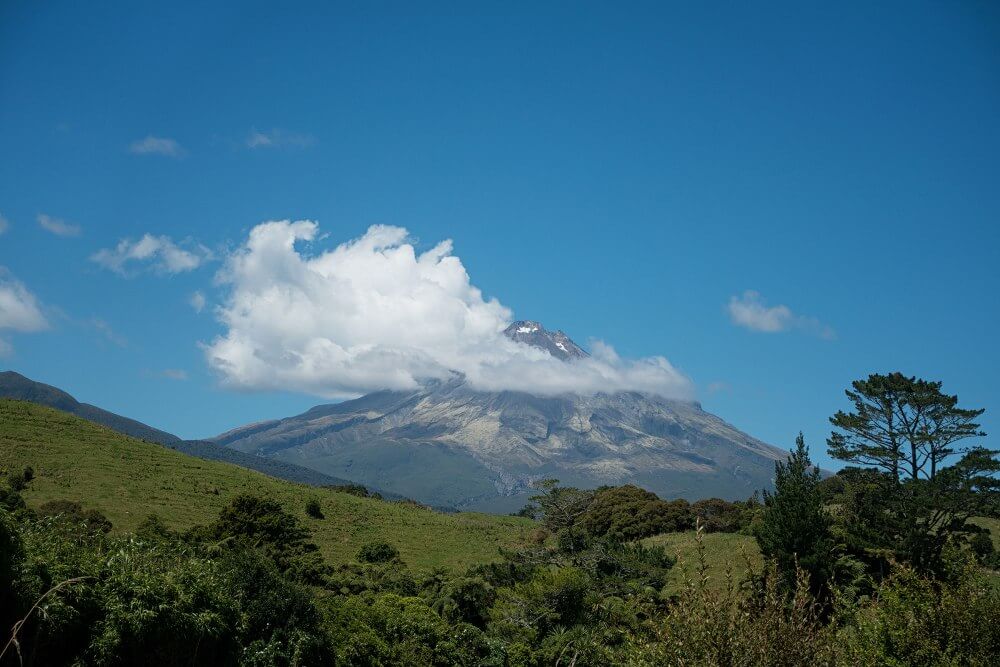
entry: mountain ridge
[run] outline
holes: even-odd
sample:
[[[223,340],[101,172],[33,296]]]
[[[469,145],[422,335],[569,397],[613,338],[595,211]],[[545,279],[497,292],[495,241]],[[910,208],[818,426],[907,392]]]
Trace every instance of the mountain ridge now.
[[[311,468],[303,467],[279,460],[249,455],[234,449],[220,446],[214,442],[206,440],[183,440],[177,436],[87,403],[81,403],[66,391],[50,385],[36,381],[14,371],[2,371],[0,375],[0,397],[30,402],[63,411],[131,437],[158,444],[201,459],[230,463],[281,479],[317,486],[338,486],[354,484],[353,481],[329,475]]]

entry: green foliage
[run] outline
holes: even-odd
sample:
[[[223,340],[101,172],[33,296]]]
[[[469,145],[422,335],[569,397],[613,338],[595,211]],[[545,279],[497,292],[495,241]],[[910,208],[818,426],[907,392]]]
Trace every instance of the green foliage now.
[[[833,624],[824,624],[821,609],[809,590],[808,576],[798,569],[791,590],[779,583],[782,579],[772,567],[756,573],[747,563],[748,579],[756,584],[751,587],[741,586],[732,569],[726,570],[722,587],[712,584],[701,530],[696,533],[697,555],[697,572],[693,578],[688,578],[682,591],[674,600],[652,640],[638,646],[632,658],[633,664],[691,664],[744,666],[773,665],[827,665],[836,663],[836,644]]]
[[[719,532],[741,532],[747,530],[761,509],[759,501],[755,497],[743,502],[731,502],[716,498],[705,499],[697,501],[691,505],[691,512],[706,532],[710,533]]]
[[[305,513],[310,517],[316,519],[323,519],[324,515],[319,500],[316,498],[311,498],[305,502]]]
[[[362,546],[358,552],[357,557],[361,562],[370,563],[384,563],[399,559],[399,552],[395,547],[386,542],[371,542]]]
[[[288,512],[301,517],[306,500],[319,497],[326,519],[310,522],[314,541],[325,560],[334,565],[351,562],[362,543],[390,539],[407,563],[422,573],[441,566],[456,572],[498,558],[498,548],[515,548],[534,526],[526,519],[471,513],[444,514],[331,490],[287,482],[230,464],[194,458],[168,448],[130,438],[71,415],[31,403],[0,399],[0,496],[0,506],[6,506],[4,497],[34,509],[51,500],[81,501],[85,508],[98,510],[113,523],[113,532],[134,532],[151,510],[155,510],[170,530],[184,531],[214,521],[222,507],[237,495],[248,493],[272,498]],[[8,495],[4,476],[11,471],[22,471],[26,465],[34,468],[34,478],[21,494]]]
[[[775,492],[764,494],[764,510],[755,534],[763,555],[774,562],[783,585],[793,590],[800,569],[808,575],[811,588],[816,593],[824,592],[834,573],[834,542],[830,531],[831,520],[824,507],[819,488],[819,470],[812,465],[801,433],[796,440],[796,448],[786,462],[777,462],[775,466]]]
[[[987,561],[996,551],[992,540],[988,531],[975,534],[970,541],[970,548],[974,555],[982,562]]]
[[[223,544],[245,546],[259,549],[266,553],[283,573],[299,581],[315,584],[321,583],[329,568],[323,563],[317,547],[311,540],[309,531],[300,524],[297,518],[285,511],[280,504],[273,500],[243,493],[222,509],[217,520],[208,529],[211,536]]]
[[[974,421],[985,411],[958,408],[958,397],[941,393],[942,383],[907,377],[898,372],[887,375],[873,374],[866,379],[852,382],[853,390],[844,392],[854,405],[854,412],[838,411],[830,420],[835,429],[828,441],[830,456],[861,465],[877,467],[897,480],[908,479],[933,479],[943,463],[956,452],[954,444],[966,439],[985,435]]]
[[[1000,590],[969,569],[963,570],[957,584],[941,586],[920,576],[914,569],[899,568],[879,588],[875,600],[852,610],[852,622],[841,634],[843,649],[841,659],[844,664],[872,665],[995,665],[1000,648]]]
[[[282,576],[274,564],[256,550],[230,550],[218,559],[178,540],[148,542],[134,536],[112,537],[51,517],[23,521],[20,532],[25,554],[16,568],[19,618],[27,614],[26,606],[50,592],[43,610],[30,616],[19,634],[19,651],[27,664],[134,664],[167,665],[255,663],[247,657],[263,652],[271,656],[265,664],[318,664],[328,650],[310,594]]]
[[[591,535],[599,537],[605,536],[620,540],[633,540],[667,532],[673,532],[689,528],[693,523],[691,508],[686,500],[662,501],[653,493],[631,485],[601,488],[595,493],[586,510],[579,518],[579,525]]]
[[[42,516],[56,517],[62,520],[79,524],[88,532],[109,533],[112,528],[111,522],[100,512],[94,509],[84,510],[81,504],[74,501],[59,500],[42,503],[37,512]]]
[[[377,493],[373,494],[363,485],[357,484],[345,484],[341,485],[331,485],[324,487],[332,491],[348,494],[363,498],[376,497],[381,498],[381,495]]]

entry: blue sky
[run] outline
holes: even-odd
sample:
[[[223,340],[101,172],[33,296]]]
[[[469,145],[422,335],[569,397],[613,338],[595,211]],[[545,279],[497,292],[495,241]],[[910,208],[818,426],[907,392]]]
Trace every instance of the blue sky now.
[[[1,365],[65,389],[84,400],[187,437],[209,436],[242,423],[294,413],[323,400],[300,392],[227,385],[206,358],[205,347],[230,331],[217,314],[235,288],[215,277],[257,224],[269,220],[315,220],[319,237],[303,253],[321,254],[379,224],[407,228],[418,254],[449,238],[473,285],[521,318],[536,319],[580,341],[605,340],[626,360],[663,355],[689,379],[705,407],[757,437],[786,448],[800,429],[823,464],[828,416],[844,405],[843,388],[869,372],[897,370],[943,381],[969,407],[986,407],[985,430],[1000,427],[1000,358],[995,341],[1000,318],[1000,11],[983,3],[844,3],[829,6],[663,3],[641,5],[509,3],[310,5],[170,3],[156,10],[133,3],[4,2],[0,7],[0,216],[0,280],[28,295],[48,328],[8,312]],[[93,255],[148,234],[159,255],[118,266]],[[207,298],[200,313],[189,304],[195,290]],[[729,312],[733,297],[750,308]]]

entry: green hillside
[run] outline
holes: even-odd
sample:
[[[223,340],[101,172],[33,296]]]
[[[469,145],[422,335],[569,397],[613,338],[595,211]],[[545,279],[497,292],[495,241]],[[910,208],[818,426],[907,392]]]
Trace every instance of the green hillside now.
[[[24,494],[29,506],[36,507],[49,500],[76,500],[107,515],[117,531],[131,531],[150,513],[156,513],[172,528],[182,529],[212,521],[226,502],[239,493],[250,492],[274,498],[307,524],[327,561],[336,564],[349,561],[365,541],[386,540],[398,548],[404,561],[419,571],[439,566],[456,569],[497,558],[500,546],[510,546],[522,540],[533,523],[524,519],[467,513],[443,514],[409,505],[385,502],[283,481],[233,465],[194,458],[161,446],[133,439],[64,412],[20,401],[0,399],[0,470],[18,470],[31,465],[36,476]],[[307,518],[303,509],[308,498],[319,499],[325,519]]]

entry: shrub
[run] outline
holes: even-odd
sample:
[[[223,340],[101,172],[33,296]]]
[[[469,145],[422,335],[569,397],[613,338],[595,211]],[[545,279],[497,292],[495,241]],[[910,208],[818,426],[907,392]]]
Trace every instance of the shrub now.
[[[384,563],[399,559],[399,552],[395,547],[386,542],[370,542],[363,545],[359,550],[357,554],[358,560],[364,563]]]
[[[40,516],[58,517],[66,521],[81,524],[89,532],[109,533],[113,524],[100,512],[94,509],[84,510],[79,502],[64,500],[48,501],[40,506],[39,511]]]
[[[317,519],[323,519],[324,517],[318,498],[311,498],[306,502],[305,511],[309,517]]]
[[[212,538],[234,546],[251,546],[261,550],[272,559],[280,571],[298,581],[313,584],[320,584],[329,569],[323,562],[316,545],[309,540],[310,532],[300,524],[298,519],[284,510],[280,504],[273,500],[248,494],[243,494],[236,497],[221,510],[217,521],[207,528],[207,532]]]
[[[735,533],[745,531],[761,507],[755,497],[745,502],[731,502],[718,498],[710,498],[697,501],[691,505],[691,512],[700,522],[706,533],[722,532]]]
[[[664,501],[651,492],[631,485],[598,489],[586,511],[580,516],[579,523],[589,534],[599,537],[605,536],[620,540],[634,540],[666,532],[684,530],[691,526],[693,521],[689,505],[686,500]]]
[[[970,548],[980,562],[987,562],[995,552],[995,548],[989,530],[975,534],[970,541]]]

